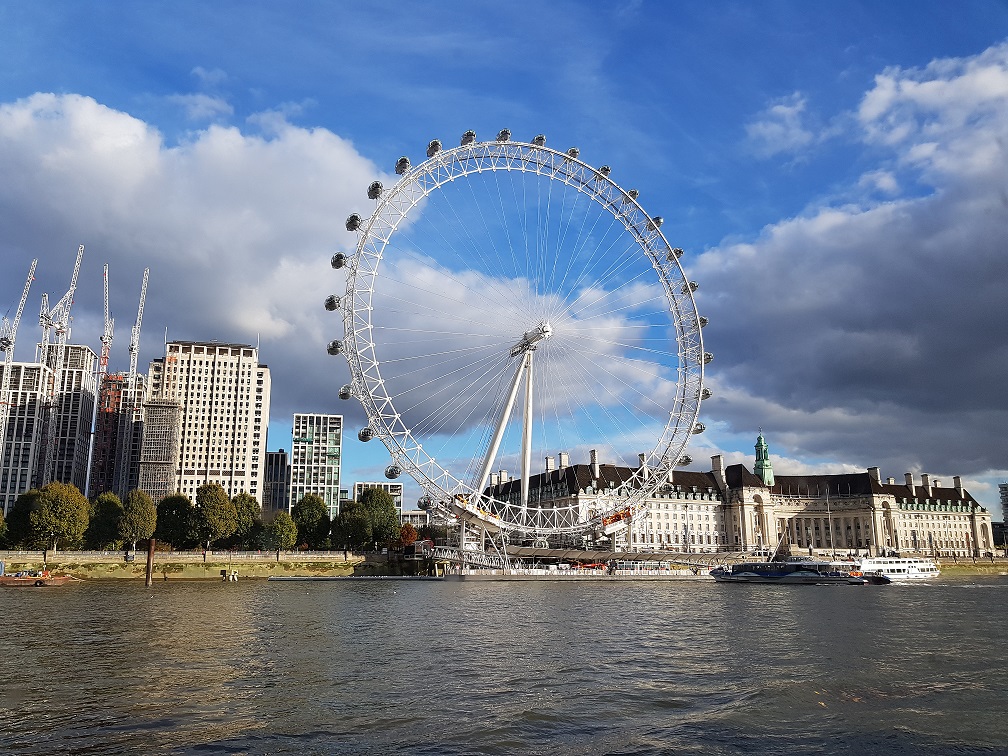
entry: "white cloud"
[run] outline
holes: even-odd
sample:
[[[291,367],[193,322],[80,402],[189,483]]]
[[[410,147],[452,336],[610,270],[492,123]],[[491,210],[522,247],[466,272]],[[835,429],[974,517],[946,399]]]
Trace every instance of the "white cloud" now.
[[[195,94],[180,94],[167,97],[168,102],[183,107],[188,120],[197,122],[214,121],[233,115],[233,108],[225,99],[204,94],[197,93]]]
[[[815,136],[805,123],[806,99],[800,93],[796,92],[773,103],[746,126],[747,136],[757,154],[763,157],[770,157],[782,153],[794,153],[813,143]]]
[[[151,276],[144,316],[144,361],[158,355],[165,325],[172,339],[262,340],[262,358],[272,366],[277,395],[273,410],[282,417],[297,406],[308,411],[331,409],[336,391],[346,377],[325,353],[325,341],[342,332],[342,324],[321,306],[326,294],[343,288],[344,279],[327,264],[332,251],[354,243],[344,226],[346,209],[364,206],[366,185],[381,174],[343,139],[324,129],[278,128],[269,139],[220,125],[191,134],[185,143],[168,146],[156,129],[133,117],[78,95],[39,94],[0,106],[0,220],[5,228],[4,259],[40,257],[34,296],[64,284],[66,263],[57,251],[87,245],[75,306],[75,339],[97,344],[95,309],[100,308],[100,265],[110,263],[111,307],[122,323],[135,311],[141,268],[150,266]],[[111,361],[126,348],[121,329]]]
[[[773,223],[755,241],[725,244],[702,255],[690,271],[700,283],[700,311],[711,318],[704,339],[717,358],[709,373],[719,387],[704,413],[723,420],[729,432],[742,432],[762,425],[780,457],[844,460],[866,466],[878,464],[896,476],[915,469],[976,476],[1004,466],[1008,444],[998,429],[1008,418],[1008,406],[998,376],[1008,373],[1008,339],[1003,302],[1003,282],[1008,279],[1008,148],[1008,47],[1005,43],[972,58],[939,60],[922,69],[888,69],[861,102],[857,117],[877,165],[862,172],[859,187],[897,197],[904,181],[930,184],[934,191],[924,196],[839,206],[813,206],[802,216]],[[780,122],[798,118],[801,108],[783,109]]]

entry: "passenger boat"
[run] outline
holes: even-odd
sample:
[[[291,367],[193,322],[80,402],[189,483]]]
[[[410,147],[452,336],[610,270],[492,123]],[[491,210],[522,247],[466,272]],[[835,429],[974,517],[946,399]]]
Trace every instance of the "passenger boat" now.
[[[799,584],[818,585],[864,585],[870,582],[862,576],[851,571],[838,568],[828,562],[800,561],[768,561],[766,562],[745,562],[719,567],[710,571],[710,575],[718,582]]]
[[[860,564],[860,572],[879,574],[885,576],[891,581],[914,581],[931,579],[940,576],[940,569],[934,560],[926,558],[906,558],[880,556],[876,557],[865,557]]]
[[[62,585],[72,579],[67,575],[53,575],[47,570],[41,571],[25,571],[8,574],[0,574],[0,587],[41,587]]]

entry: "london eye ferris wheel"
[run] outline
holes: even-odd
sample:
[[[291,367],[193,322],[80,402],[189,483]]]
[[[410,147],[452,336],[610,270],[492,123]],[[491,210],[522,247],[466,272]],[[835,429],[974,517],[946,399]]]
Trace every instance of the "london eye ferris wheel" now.
[[[376,181],[366,191],[374,206],[370,215],[351,214],[345,225],[359,236],[354,252],[333,254],[332,268],[346,270],[345,293],[328,297],[325,308],[343,315],[344,336],[329,343],[329,354],[346,354],[351,377],[339,397],[359,399],[369,419],[358,435],[362,441],[381,440],[392,457],[385,476],[411,475],[423,490],[420,505],[477,525],[505,539],[605,532],[636,515],[674,467],[691,461],[683,453],[691,435],[704,429],[697,420],[701,401],[710,395],[703,385],[705,354],[694,294],[697,284],[688,280],[679,261],[683,251],[670,245],[660,229],[663,219],[646,214],[635,190],[624,190],[611,178],[609,166],[594,168],[581,160],[576,147],[562,152],[547,146],[544,135],[522,143],[503,129],[493,141],[479,141],[471,130],[451,150],[432,140],[425,160],[414,166],[406,156],[396,162],[397,181],[389,188]],[[576,479],[574,489],[550,487],[560,462],[585,460],[589,451],[630,473],[617,483]]]

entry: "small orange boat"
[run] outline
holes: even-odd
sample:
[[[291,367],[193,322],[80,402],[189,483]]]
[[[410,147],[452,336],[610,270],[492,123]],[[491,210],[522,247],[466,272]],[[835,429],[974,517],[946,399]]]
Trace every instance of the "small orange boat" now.
[[[72,579],[67,575],[53,575],[47,570],[40,571],[25,571],[9,574],[0,574],[0,587],[41,587],[62,585]]]

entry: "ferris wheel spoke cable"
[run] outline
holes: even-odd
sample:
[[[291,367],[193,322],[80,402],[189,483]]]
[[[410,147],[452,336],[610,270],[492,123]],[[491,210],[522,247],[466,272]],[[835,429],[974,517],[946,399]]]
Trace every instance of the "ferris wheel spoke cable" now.
[[[576,355],[574,359],[582,359],[586,367],[584,372],[593,367],[600,372],[608,376],[618,383],[624,386],[625,391],[618,394],[613,393],[604,382],[599,381],[606,391],[626,407],[632,406],[625,401],[628,392],[639,397],[645,405],[653,405],[654,410],[644,414],[651,414],[665,411],[665,406],[654,400],[652,393],[644,391],[636,384],[631,383],[605,365],[615,362],[627,365],[632,370],[638,367],[629,360],[600,353],[596,353],[605,359],[595,360],[589,360],[590,352],[586,351],[585,355]],[[637,369],[637,372],[646,378],[660,378],[657,371],[647,372]],[[644,405],[634,405],[640,412],[644,412]]]
[[[597,412],[605,416],[608,421],[604,427],[600,422],[601,418],[598,414],[589,414],[588,419],[595,429],[597,439],[611,439],[616,435],[630,436],[632,427],[628,421],[622,419],[622,415],[613,410],[613,406],[621,406],[628,412],[631,417],[635,417],[634,406],[628,403],[623,394],[615,392],[604,384],[595,383],[590,386],[585,378],[587,374],[584,370],[574,376],[581,384],[585,391],[597,390],[600,385],[603,389],[604,393],[613,399],[613,403],[599,402]],[[612,433],[614,427],[620,430],[619,434]],[[614,449],[618,454],[622,451],[618,449]]]
[[[574,268],[575,263],[584,255],[586,259],[583,265],[590,265],[593,261],[589,255],[598,248],[590,251],[585,249],[592,236],[598,223],[603,217],[603,213],[595,213],[595,218],[592,225],[587,234],[583,234],[584,230],[584,224],[587,220],[588,213],[584,213],[582,226],[579,231],[578,244],[574,245],[570,255],[566,256],[562,277],[557,285],[558,291],[563,291],[564,287]],[[575,278],[575,281],[582,280],[586,271],[582,269],[581,274]],[[558,263],[562,256],[557,255],[556,260]],[[610,222],[616,220],[610,216]],[[605,239],[606,233],[601,236]]]
[[[464,268],[472,265],[473,255],[461,255],[455,243],[445,235],[443,228],[468,229],[468,225],[462,220],[454,204],[435,202],[428,203],[439,215],[442,223],[437,223],[435,218],[427,223],[442,241],[441,250],[449,253]],[[474,241],[470,231],[468,237],[459,241],[468,243],[470,251],[475,250],[477,258],[483,262],[488,269],[484,277],[489,287],[501,301],[510,301],[515,306],[520,306],[520,301],[514,299],[514,294],[491,274],[493,268],[486,266],[485,256],[479,252],[480,246]],[[460,289],[475,293],[471,287],[446,268],[440,266],[439,271],[457,284]],[[441,204],[449,204],[453,217],[448,217]],[[482,297],[488,292],[479,292]],[[433,297],[440,294],[432,292]]]
[[[584,281],[588,280],[592,281],[592,290],[599,289],[604,292],[610,292],[604,286],[624,268],[630,264],[632,258],[630,252],[633,248],[629,247],[614,254],[612,250],[612,243],[608,248],[601,252],[600,256],[609,260],[609,265],[601,273],[597,273],[591,268],[585,268],[572,284],[572,291],[577,291]],[[577,303],[581,295],[579,294],[570,300],[566,309],[560,312],[563,314]],[[637,275],[643,275],[643,271]]]
[[[453,403],[457,404],[460,396],[466,396],[466,390],[477,383],[470,377],[478,372],[480,378],[492,374],[495,370],[499,380],[506,363],[502,357],[488,361],[481,361],[488,364],[473,363],[461,366],[441,377],[441,385],[428,397],[434,397],[447,393],[449,399],[433,409],[421,422],[426,427],[432,427],[428,424],[436,419],[443,425],[441,413]],[[421,399],[413,408],[423,403]],[[461,384],[461,390],[455,389]],[[413,389],[408,393],[413,393]]]
[[[459,390],[455,390],[461,381],[470,377],[475,370],[464,376],[458,376],[452,381],[445,384],[433,392],[433,396],[447,392],[450,398],[437,406],[432,408],[424,418],[416,424],[426,429],[443,428],[447,423],[458,411],[455,407],[463,403],[463,399],[482,399],[481,392],[485,390],[480,386],[491,386],[501,381],[503,372],[500,368],[505,367],[499,361],[483,368],[482,376],[496,375],[496,379],[486,380],[479,383],[472,379]],[[476,391],[471,390],[474,385],[478,387]],[[479,406],[479,402],[475,402],[474,406]]]

